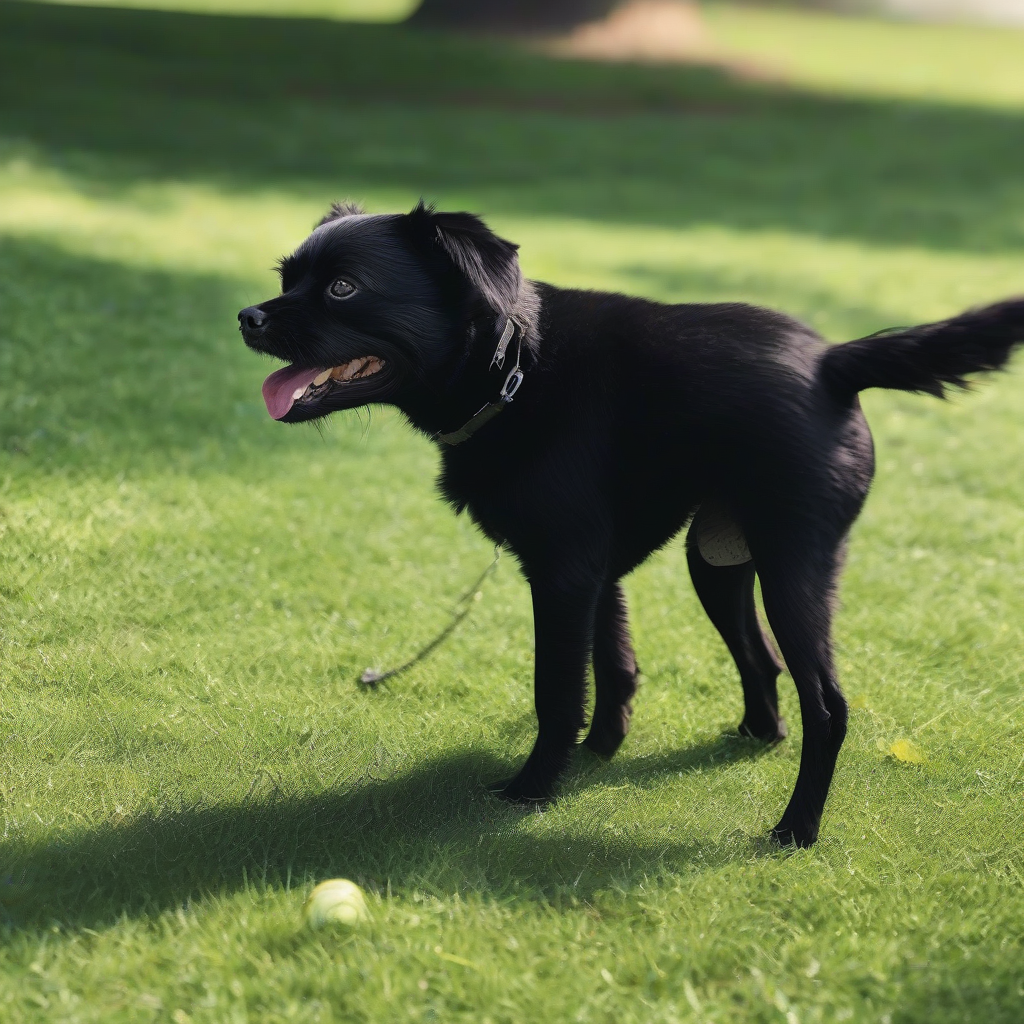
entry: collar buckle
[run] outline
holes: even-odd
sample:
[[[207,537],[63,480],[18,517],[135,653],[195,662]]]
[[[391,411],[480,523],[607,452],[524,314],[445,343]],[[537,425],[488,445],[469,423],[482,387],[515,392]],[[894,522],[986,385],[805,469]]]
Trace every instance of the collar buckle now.
[[[433,437],[450,446],[462,444],[504,409],[513,399],[524,379],[524,374],[520,366],[522,353],[522,339],[525,328],[520,328],[515,365],[506,378],[499,394],[498,400],[485,405],[458,430],[448,433],[437,433]],[[516,323],[509,317],[491,362],[490,369],[496,365],[501,369],[509,342],[516,333]]]
[[[515,326],[511,317],[506,319],[506,323],[491,361],[489,369],[496,366],[500,369],[503,368],[504,359],[508,345],[513,336],[515,330]]]

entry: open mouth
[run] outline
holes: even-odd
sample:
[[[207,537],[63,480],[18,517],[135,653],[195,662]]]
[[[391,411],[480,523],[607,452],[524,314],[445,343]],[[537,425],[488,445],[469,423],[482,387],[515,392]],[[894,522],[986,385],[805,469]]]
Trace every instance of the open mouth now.
[[[272,373],[264,382],[262,392],[268,412],[276,421],[284,418],[296,403],[303,404],[314,403],[341,388],[351,387],[358,381],[377,374],[385,367],[386,363],[377,356],[364,356],[330,368],[301,368],[293,364]]]

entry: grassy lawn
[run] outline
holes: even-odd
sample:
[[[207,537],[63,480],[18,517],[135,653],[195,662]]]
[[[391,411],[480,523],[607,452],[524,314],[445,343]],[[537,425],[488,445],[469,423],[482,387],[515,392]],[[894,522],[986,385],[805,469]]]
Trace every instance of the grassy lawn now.
[[[1024,650],[1024,376],[1019,368],[949,402],[872,392],[864,402],[878,442],[879,477],[851,543],[837,632],[841,675],[855,710],[817,847],[785,854],[764,843],[796,779],[799,739],[795,693],[782,684],[792,737],[771,751],[731,735],[742,706],[736,670],[696,602],[677,540],[628,580],[643,683],[631,736],[612,763],[581,756],[558,804],[541,814],[501,805],[483,787],[514,768],[533,742],[531,623],[527,589],[506,559],[451,642],[407,675],[370,693],[355,684],[360,671],[404,659],[435,632],[491,556],[486,543],[433,496],[437,454],[387,409],[338,417],[322,433],[270,422],[258,390],[269,367],[241,346],[233,315],[274,288],[272,261],[298,242],[331,199],[353,196],[375,210],[409,207],[419,196],[480,211],[521,246],[526,272],[559,283],[626,290],[672,301],[736,298],[771,304],[803,317],[837,340],[1024,291],[1024,94],[1004,68],[1024,65],[1024,33],[919,28],[713,8],[709,22],[725,43],[783,70],[761,83],[716,70],[581,66],[386,25],[200,14],[198,1],[177,12],[0,3],[0,724],[0,1019],[5,1021],[728,1022],[1017,1022],[1024,1018],[1024,699],[1019,668]],[[368,890],[373,923],[350,935],[306,931],[300,905],[316,880],[349,876]],[[900,85],[897,57],[916,43],[916,86]]]

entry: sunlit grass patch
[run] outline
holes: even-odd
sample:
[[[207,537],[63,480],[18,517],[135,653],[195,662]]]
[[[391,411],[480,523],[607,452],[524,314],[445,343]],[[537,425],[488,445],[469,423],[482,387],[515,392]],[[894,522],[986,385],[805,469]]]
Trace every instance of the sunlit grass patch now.
[[[1024,81],[1018,70],[1024,55],[1024,29],[1005,26],[934,24],[879,20],[820,11],[800,11],[712,2],[704,5],[703,14],[715,39],[730,53],[741,54],[787,81],[825,91],[850,95],[897,97],[1020,109],[1024,102]]]

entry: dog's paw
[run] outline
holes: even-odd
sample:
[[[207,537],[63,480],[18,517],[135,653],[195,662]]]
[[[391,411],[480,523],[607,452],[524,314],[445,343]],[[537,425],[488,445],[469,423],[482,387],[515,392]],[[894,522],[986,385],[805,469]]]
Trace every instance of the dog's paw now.
[[[780,742],[788,736],[788,727],[785,719],[780,717],[773,723],[748,723],[746,719],[738,726],[738,733],[742,736],[755,739],[768,744],[775,744]]]
[[[554,801],[554,785],[544,785],[541,781],[528,776],[524,779],[523,772],[511,779],[496,783],[487,788],[491,793],[504,801],[524,805],[543,805]]]
[[[601,728],[597,729],[592,727],[582,744],[595,754],[605,759],[610,759],[617,751],[625,738],[625,733],[617,730]]]
[[[770,838],[780,846],[784,848],[809,848],[816,842],[818,835],[817,827],[811,828],[805,825],[791,825],[787,823],[785,816],[769,834]]]
[[[583,745],[602,758],[610,758],[616,753],[629,731],[632,708],[628,704],[615,707],[611,712],[606,711],[602,714],[596,713],[587,736],[583,741]]]

